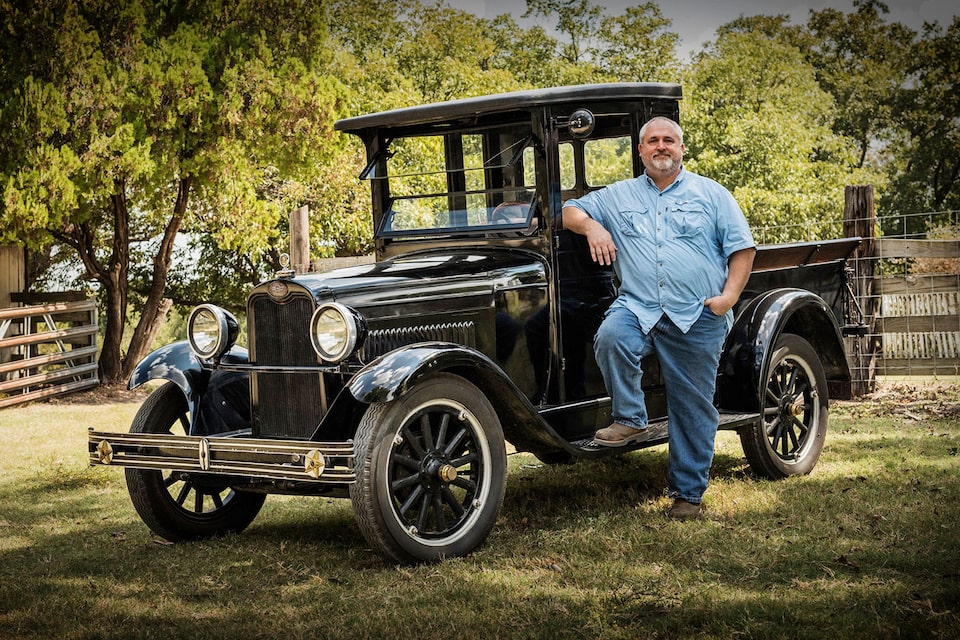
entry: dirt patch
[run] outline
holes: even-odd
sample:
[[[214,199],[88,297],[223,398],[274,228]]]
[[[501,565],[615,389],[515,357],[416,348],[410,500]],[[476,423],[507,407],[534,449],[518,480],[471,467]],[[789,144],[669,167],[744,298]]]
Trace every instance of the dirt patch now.
[[[42,401],[49,404],[62,405],[84,405],[130,403],[142,403],[154,388],[148,384],[129,391],[125,386],[117,385],[115,386],[101,386],[60,396],[56,396]]]
[[[836,402],[836,409],[842,414],[856,417],[870,415],[894,415],[917,421],[943,418],[960,420],[960,381],[947,381],[926,380],[906,382],[878,382],[875,392],[867,396],[851,401]]]

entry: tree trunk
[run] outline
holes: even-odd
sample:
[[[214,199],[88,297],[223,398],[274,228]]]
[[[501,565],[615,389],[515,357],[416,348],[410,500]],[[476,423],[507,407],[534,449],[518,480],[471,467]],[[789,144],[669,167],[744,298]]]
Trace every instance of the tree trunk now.
[[[153,260],[152,281],[138,322],[135,329],[126,355],[122,364],[122,375],[124,379],[129,378],[137,364],[147,355],[158,332],[172,304],[171,300],[164,298],[175,240],[187,210],[192,180],[188,177],[180,180],[173,214],[166,227],[158,250]]]
[[[97,278],[104,288],[106,299],[106,321],[101,352],[98,363],[100,381],[106,385],[121,384],[125,379],[123,375],[121,345],[126,319],[129,265],[129,213],[126,206],[125,187],[122,181],[117,181],[117,192],[111,197],[113,220],[113,229],[112,252],[108,265],[104,268],[95,261],[94,254],[95,233],[90,231],[84,234],[85,251],[89,258],[84,260],[89,272],[92,266]]]

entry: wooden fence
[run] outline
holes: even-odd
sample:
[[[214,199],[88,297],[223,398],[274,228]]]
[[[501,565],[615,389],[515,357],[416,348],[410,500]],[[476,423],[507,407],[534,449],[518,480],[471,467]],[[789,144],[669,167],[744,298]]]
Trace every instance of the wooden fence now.
[[[97,374],[97,307],[95,301],[75,301],[71,302],[59,302],[4,309],[0,309],[0,408],[28,401],[97,386],[99,382]]]
[[[869,331],[864,337],[847,339],[847,349],[853,375],[855,396],[870,393],[874,388],[876,376],[960,376],[960,240],[921,238],[891,233],[877,238],[874,231],[880,226],[889,227],[888,220],[878,221],[874,216],[872,187],[847,187],[844,220],[844,235],[864,237],[863,244],[852,262],[854,270],[853,289]],[[958,229],[958,212],[937,215],[941,219],[947,218],[946,228]],[[903,227],[927,226],[903,223]]]
[[[921,240],[890,238],[881,238],[877,243],[876,259],[887,263],[902,264],[902,272],[897,274],[878,274],[875,278],[875,295],[877,299],[877,312],[874,319],[874,332],[881,337],[879,353],[881,370],[886,375],[960,375],[960,274],[926,273],[914,266],[918,259],[960,260],[960,240]]]

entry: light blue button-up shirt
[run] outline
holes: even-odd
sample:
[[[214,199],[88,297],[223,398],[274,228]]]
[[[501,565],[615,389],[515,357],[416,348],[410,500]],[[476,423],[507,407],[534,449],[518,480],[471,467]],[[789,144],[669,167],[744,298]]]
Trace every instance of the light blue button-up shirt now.
[[[576,206],[602,225],[612,236],[617,252],[614,268],[621,284],[614,306],[625,306],[635,313],[644,331],[649,333],[664,313],[685,334],[703,312],[705,298],[721,295],[727,277],[729,257],[735,252],[756,246],[745,217],[729,191],[713,180],[688,172],[683,168],[675,181],[662,192],[647,175],[618,182],[566,202],[564,206]],[[728,326],[732,321],[732,312],[727,313]]]

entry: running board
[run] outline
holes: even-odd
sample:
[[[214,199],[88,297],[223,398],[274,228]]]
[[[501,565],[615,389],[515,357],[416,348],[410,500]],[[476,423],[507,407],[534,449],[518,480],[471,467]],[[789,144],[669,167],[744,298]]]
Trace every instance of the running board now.
[[[649,424],[650,438],[640,443],[635,443],[619,447],[613,447],[597,444],[592,437],[569,443],[583,454],[591,454],[588,457],[618,453],[646,448],[667,443],[668,439],[668,420],[661,420]],[[744,413],[720,412],[719,429],[732,430],[755,423],[760,417],[760,413]]]

